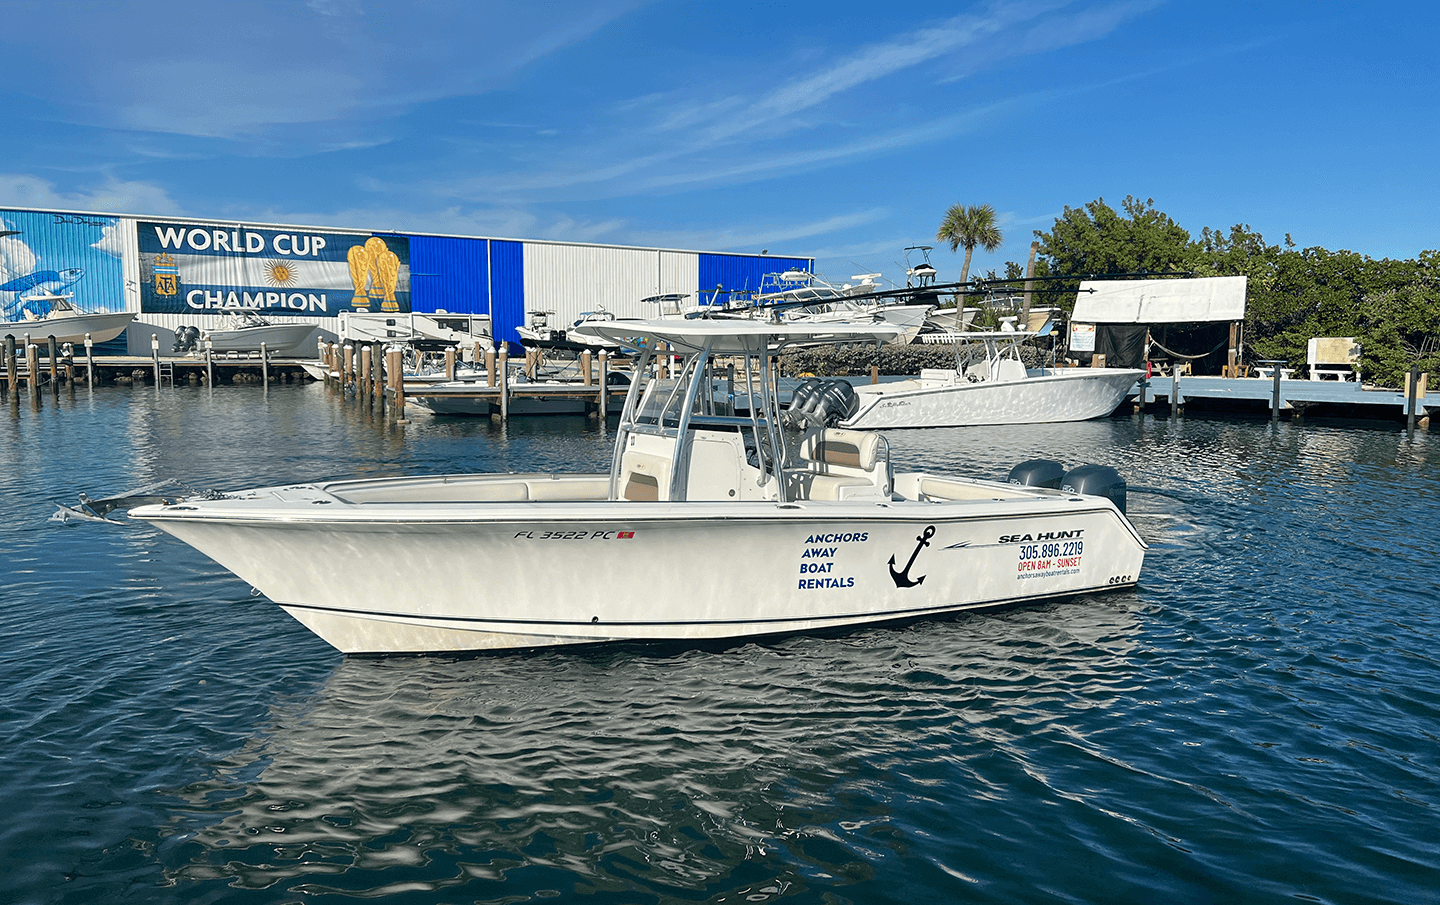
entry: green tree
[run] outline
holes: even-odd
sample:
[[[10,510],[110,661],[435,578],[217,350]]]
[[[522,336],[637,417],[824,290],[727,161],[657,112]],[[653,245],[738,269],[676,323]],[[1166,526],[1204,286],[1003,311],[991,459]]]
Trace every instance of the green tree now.
[[[960,283],[967,281],[974,248],[980,247],[989,252],[995,251],[1003,243],[1003,233],[996,224],[996,212],[990,204],[965,206],[956,203],[948,209],[937,231],[936,240],[949,244],[952,253],[964,246],[965,253]]]
[[[1122,273],[1159,273],[1191,270],[1196,259],[1196,251],[1188,232],[1155,207],[1153,199],[1140,200],[1128,195],[1122,203],[1123,216],[1099,198],[1079,208],[1066,207],[1050,232],[1035,231],[1040,244],[1036,273],[1043,276],[1076,276],[1074,284],[1051,284],[1067,313],[1072,309],[1080,278]]]

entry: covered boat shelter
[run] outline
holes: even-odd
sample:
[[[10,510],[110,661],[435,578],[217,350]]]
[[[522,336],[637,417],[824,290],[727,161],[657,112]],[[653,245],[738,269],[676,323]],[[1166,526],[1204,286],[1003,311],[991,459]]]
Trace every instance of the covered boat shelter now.
[[[1148,364],[1161,365],[1163,370],[1178,369],[1182,373],[1237,376],[1242,347],[1247,281],[1246,276],[1081,282],[1071,319],[1069,356],[1096,365],[1095,356],[1104,356],[1103,364],[1110,367],[1143,368]]]

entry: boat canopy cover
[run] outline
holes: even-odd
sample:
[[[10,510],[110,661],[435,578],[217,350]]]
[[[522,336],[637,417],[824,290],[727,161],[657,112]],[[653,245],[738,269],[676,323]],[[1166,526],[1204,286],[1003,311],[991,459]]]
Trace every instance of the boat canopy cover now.
[[[1243,276],[1201,278],[1110,281],[1082,281],[1071,320],[1076,323],[1097,324],[1142,324],[1232,322],[1244,320],[1247,278]]]
[[[668,343],[681,353],[698,352],[709,343],[715,355],[760,354],[793,343],[865,343],[885,341],[899,335],[902,328],[883,322],[867,324],[817,323],[773,323],[734,319],[657,319],[651,320],[604,322],[588,322],[576,327],[572,332],[594,335],[636,350],[659,343]]]

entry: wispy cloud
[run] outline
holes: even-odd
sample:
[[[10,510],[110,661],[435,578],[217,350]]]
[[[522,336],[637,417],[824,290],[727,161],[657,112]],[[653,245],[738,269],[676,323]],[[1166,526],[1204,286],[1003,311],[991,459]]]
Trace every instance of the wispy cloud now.
[[[8,173],[0,175],[0,206],[9,207],[101,211],[124,213],[134,212],[165,215],[184,214],[182,208],[162,186],[145,182],[108,178],[96,185],[76,191],[61,191],[50,181],[31,174]]]

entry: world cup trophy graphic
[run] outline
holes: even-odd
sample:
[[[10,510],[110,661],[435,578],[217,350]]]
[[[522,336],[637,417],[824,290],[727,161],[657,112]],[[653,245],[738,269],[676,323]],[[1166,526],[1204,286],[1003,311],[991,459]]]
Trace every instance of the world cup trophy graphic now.
[[[399,274],[399,257],[387,247],[383,239],[373,236],[364,244],[370,255],[370,272],[371,280],[370,295],[381,299],[381,311],[399,311],[399,306],[395,297]]]
[[[352,299],[352,306],[359,311],[369,311],[369,296],[366,291],[370,276],[371,266],[369,248],[365,245],[354,245],[347,251],[347,260],[350,278],[354,288],[354,295]]]

